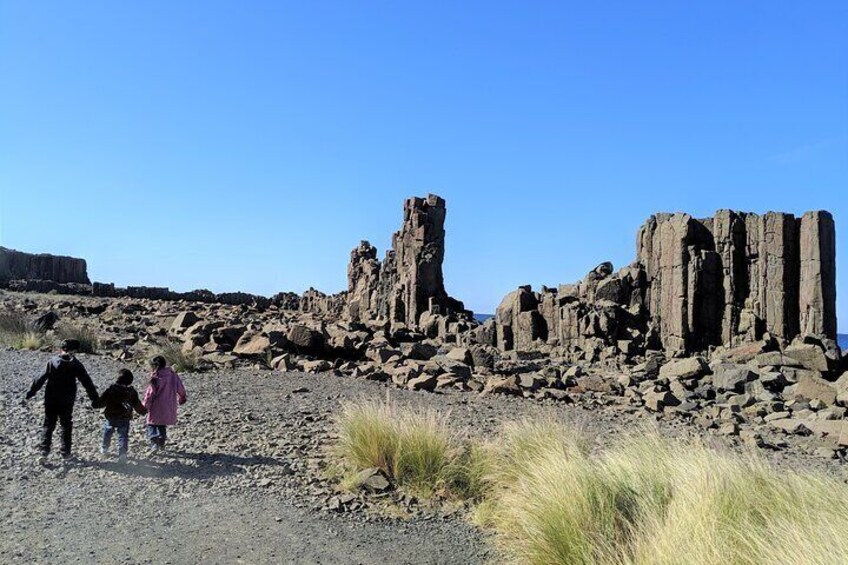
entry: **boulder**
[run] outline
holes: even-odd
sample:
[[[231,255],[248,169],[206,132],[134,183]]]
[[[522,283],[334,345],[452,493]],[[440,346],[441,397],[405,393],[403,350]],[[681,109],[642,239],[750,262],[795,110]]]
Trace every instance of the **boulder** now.
[[[306,361],[302,363],[302,368],[304,372],[311,373],[319,373],[328,371],[332,368],[332,364],[325,360],[315,360],[313,361]]]
[[[518,384],[517,378],[516,376],[494,377],[489,377],[483,390],[484,393],[495,393],[517,395],[521,395],[521,389]]]
[[[699,356],[673,360],[662,366],[659,373],[659,377],[671,380],[684,380],[697,379],[705,375],[709,372],[709,367],[705,360]]]
[[[368,492],[375,493],[381,493],[390,489],[391,485],[385,475],[380,469],[374,468],[368,468],[357,473],[353,480],[353,484],[359,488]]]
[[[183,311],[178,314],[172,323],[170,329],[171,333],[177,333],[194,325],[200,321],[200,319],[194,312],[188,311]]]
[[[59,320],[59,315],[52,311],[49,311],[44,314],[36,318],[32,323],[33,327],[42,332],[45,332],[53,329],[56,324]]]
[[[489,345],[472,345],[469,349],[471,353],[473,366],[477,369],[485,369],[492,370],[499,357],[499,353],[496,347]]]
[[[799,343],[788,346],[784,352],[785,356],[792,358],[796,361],[804,368],[811,370],[823,372],[828,372],[830,368],[825,352],[817,346],[812,344]]]
[[[784,391],[784,398],[788,398],[793,397],[797,399],[815,400],[819,400],[827,405],[831,405],[836,402],[837,390],[833,384],[823,379],[818,373],[810,371],[801,374],[796,384],[789,387]]]
[[[472,371],[468,365],[460,361],[443,356],[435,356],[428,361],[424,366],[424,371],[430,374],[437,375],[443,373],[453,373],[463,380],[467,380],[471,378]]]
[[[272,359],[271,363],[271,367],[275,370],[288,372],[289,371],[293,371],[297,369],[297,366],[290,354],[283,354]]]
[[[300,350],[307,351],[315,351],[321,348],[323,344],[323,334],[315,329],[303,324],[293,324],[289,329],[286,335],[288,342]]]
[[[446,358],[458,361],[464,364],[469,365],[473,365],[473,360],[472,355],[469,349],[462,347],[457,347],[450,350],[445,356]]]
[[[669,391],[658,390],[653,388],[644,393],[642,398],[643,398],[646,408],[657,413],[663,411],[666,406],[677,406],[681,402]]]
[[[758,375],[748,367],[725,363],[714,366],[712,378],[714,387],[721,392],[744,392],[746,383],[757,379]]]
[[[243,356],[249,356],[262,355],[271,348],[271,343],[267,335],[258,333],[256,334],[244,334],[233,349],[233,354]]]
[[[439,378],[435,375],[425,374],[412,378],[407,381],[406,386],[409,390],[423,390],[431,392],[435,389]]]
[[[430,343],[418,342],[413,342],[409,343],[404,343],[400,344],[400,351],[405,358],[425,361],[435,356],[438,352],[438,348]]]

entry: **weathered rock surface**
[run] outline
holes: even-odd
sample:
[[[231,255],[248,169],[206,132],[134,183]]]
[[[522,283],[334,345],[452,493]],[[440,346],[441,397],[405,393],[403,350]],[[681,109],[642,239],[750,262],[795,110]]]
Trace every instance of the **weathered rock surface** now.
[[[84,259],[46,254],[31,254],[0,247],[0,282],[6,282],[14,280],[38,280],[62,283],[90,284],[87,272],[87,265]]]
[[[377,250],[366,240],[352,251],[348,271],[347,313],[351,320],[359,322],[378,319],[403,324],[411,328],[418,328],[423,314],[450,316],[457,313],[470,318],[462,303],[449,297],[444,286],[442,267],[445,249],[445,235],[444,224],[446,212],[445,200],[432,194],[424,198],[413,197],[405,201],[402,228],[392,236],[392,246],[381,263],[377,258]]]
[[[559,347],[572,361],[626,360],[658,347],[670,354],[687,354],[718,346],[736,350],[728,356],[754,358],[759,352],[745,346],[768,337],[783,345],[804,334],[834,340],[836,331],[835,302],[835,236],[833,219],[827,211],[809,212],[799,219],[790,214],[772,212],[762,215],[722,210],[713,217],[699,220],[685,214],[656,214],[638,230],[636,262],[614,273],[611,263],[601,263],[580,282],[553,289],[544,287],[537,293],[526,285],[508,294],[497,309],[494,345],[503,351],[555,351]]]

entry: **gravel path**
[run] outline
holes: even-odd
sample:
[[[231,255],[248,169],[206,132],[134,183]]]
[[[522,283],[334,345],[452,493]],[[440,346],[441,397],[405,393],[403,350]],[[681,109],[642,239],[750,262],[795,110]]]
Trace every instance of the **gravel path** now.
[[[0,563],[407,563],[413,564],[480,563],[492,560],[483,536],[457,516],[448,519],[425,514],[406,521],[374,518],[363,513],[338,515],[322,509],[330,488],[317,482],[309,469],[310,460],[321,455],[319,445],[327,439],[327,420],[338,406],[338,391],[346,387],[335,379],[275,373],[241,372],[184,376],[191,400],[181,410],[179,425],[173,428],[173,453],[152,460],[140,455],[125,466],[101,457],[98,452],[100,413],[91,409],[81,393],[75,412],[75,463],[65,468],[54,451],[46,468],[34,463],[42,409],[41,402],[20,403],[30,380],[48,360],[47,354],[1,351],[0,356],[0,399],[3,409],[3,428],[0,440],[0,479],[3,485],[3,500],[0,506]],[[101,391],[121,365],[106,358],[80,356]],[[141,419],[136,420],[131,435],[131,455],[144,453]],[[304,387],[323,392],[291,393]],[[136,371],[137,386],[143,381],[141,370]]]
[[[389,518],[384,501],[361,497],[340,514],[326,509],[336,493],[320,472],[328,460],[326,445],[333,440],[332,420],[344,401],[365,398],[384,398],[389,389],[378,383],[334,376],[242,370],[183,375],[190,401],[180,409],[180,423],[170,430],[172,451],[152,459],[145,457],[141,418],[132,425],[130,464],[122,465],[98,454],[102,414],[89,408],[82,390],[75,411],[75,465],[61,466],[56,453],[45,468],[34,463],[42,412],[40,397],[24,406],[21,401],[32,377],[44,367],[48,354],[0,350],[0,403],[3,407],[0,440],[0,479],[4,488],[0,511],[0,563],[389,563],[396,564],[489,563],[499,561],[484,533],[468,525],[461,512],[438,511],[412,503],[407,509],[390,507],[404,518]],[[705,430],[680,420],[656,421],[657,416],[618,405],[573,405],[458,392],[437,394],[391,389],[391,400],[401,405],[427,406],[448,412],[455,427],[477,437],[489,437],[508,419],[554,417],[575,423],[593,436],[597,447],[608,445],[619,433],[645,426],[673,436],[705,436]],[[791,446],[788,450],[763,453],[779,465],[812,467],[846,478],[846,465],[816,458]],[[121,364],[103,356],[82,356],[83,360],[100,391],[112,381]],[[709,441],[720,448],[738,449],[734,439],[708,435]],[[145,371],[133,367],[139,389],[146,380]]]

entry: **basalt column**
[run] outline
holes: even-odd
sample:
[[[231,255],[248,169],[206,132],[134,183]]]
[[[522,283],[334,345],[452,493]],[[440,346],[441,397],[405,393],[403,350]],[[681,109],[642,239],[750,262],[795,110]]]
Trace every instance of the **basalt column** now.
[[[403,322],[411,326],[417,325],[420,315],[430,309],[431,299],[436,306],[447,306],[447,294],[444,288],[442,265],[444,257],[445,234],[444,225],[446,212],[445,201],[436,195],[429,195],[425,198],[408,198],[404,205],[404,220],[401,230],[395,233],[392,242],[398,276],[396,291],[400,299],[395,302],[392,314],[392,320]]]
[[[401,229],[392,236],[392,246],[381,263],[376,258],[376,249],[367,242],[363,242],[351,252],[351,259],[348,269],[348,315],[354,322],[381,319],[405,324],[411,327],[417,326],[424,312],[448,314],[452,312],[465,312],[462,303],[449,297],[444,288],[442,265],[445,251],[445,234],[444,225],[446,213],[445,200],[435,195],[429,195],[425,198],[412,197],[405,201]]]
[[[835,233],[834,222],[831,214],[825,211],[806,212],[800,220],[800,285],[799,296],[800,332],[823,335],[834,340],[836,336],[836,294]]]
[[[12,280],[38,280],[53,281],[59,283],[69,283],[90,284],[87,272],[86,260],[77,258],[44,254],[31,254],[0,247],[0,282],[6,282]]]

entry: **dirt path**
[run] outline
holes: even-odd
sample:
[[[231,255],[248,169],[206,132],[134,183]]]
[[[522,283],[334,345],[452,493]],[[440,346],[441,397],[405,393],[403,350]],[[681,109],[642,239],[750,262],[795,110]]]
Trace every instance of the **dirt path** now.
[[[33,448],[37,440],[41,402],[19,403],[30,379],[48,359],[45,354],[0,352],[0,398],[3,428],[0,440],[0,478],[4,497],[0,509],[0,563],[259,563],[394,564],[481,563],[491,558],[482,535],[458,517],[446,519],[423,514],[410,520],[379,520],[361,513],[338,515],[321,508],[333,493],[307,476],[307,464],[327,432],[327,417],[338,404],[337,393],[291,393],[293,389],[319,385],[315,377],[288,377],[283,382],[279,373],[186,376],[190,399],[181,415],[181,425],[174,429],[174,452],[155,459],[135,458],[126,466],[102,458],[98,452],[100,415],[79,398],[75,414],[75,464],[63,467],[54,452],[47,467],[35,464]],[[120,365],[96,356],[83,358],[100,390]],[[137,455],[144,450],[140,423],[134,423],[130,447]]]
[[[0,508],[0,563],[326,563],[401,564],[489,563],[499,561],[483,533],[468,525],[461,511],[449,515],[415,503],[396,510],[404,519],[387,519],[383,501],[361,496],[339,513],[327,509],[337,493],[320,471],[332,458],[326,447],[333,439],[333,419],[347,399],[384,398],[388,389],[380,383],[332,376],[243,370],[184,375],[190,401],[181,409],[179,425],[171,430],[173,452],[153,459],[140,455],[123,466],[98,454],[101,418],[80,396],[75,414],[75,448],[79,463],[64,469],[55,454],[47,468],[34,463],[42,408],[40,402],[20,403],[32,377],[44,367],[48,354],[0,350],[0,402],[2,406],[0,442],[0,479],[3,493]],[[741,449],[737,438],[719,436],[679,419],[655,421],[658,416],[619,405],[537,402],[506,396],[451,392],[436,394],[392,389],[390,395],[396,404],[432,407],[448,413],[454,427],[476,437],[490,437],[506,420],[553,417],[572,422],[586,430],[600,449],[624,432],[652,426],[665,435],[705,437],[719,449]],[[778,466],[811,467],[848,480],[848,466],[813,456],[801,444],[778,451],[761,451]],[[81,356],[99,389],[112,382],[121,363],[101,356]],[[131,436],[131,456],[145,452],[141,421],[135,422]],[[140,389],[146,379],[144,371],[133,368]]]

